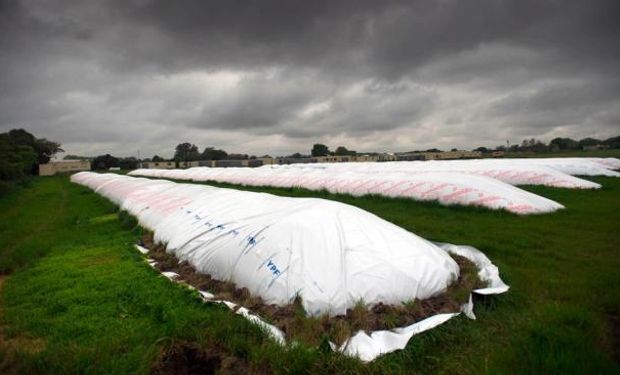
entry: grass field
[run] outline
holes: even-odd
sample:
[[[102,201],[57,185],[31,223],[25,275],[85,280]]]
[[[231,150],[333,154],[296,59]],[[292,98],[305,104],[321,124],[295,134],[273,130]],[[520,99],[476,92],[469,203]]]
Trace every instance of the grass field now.
[[[620,158],[620,149],[606,149],[604,150],[592,150],[588,151],[578,150],[572,150],[549,152],[540,152],[536,153],[532,152],[510,152],[506,153],[505,158],[542,158],[565,157],[611,157]]]
[[[148,373],[169,348],[184,342],[219,356],[203,363],[230,372],[337,373],[619,373],[620,297],[620,179],[596,178],[604,187],[597,191],[579,191],[536,187],[527,189],[564,204],[568,209],[552,214],[524,217],[498,212],[377,197],[358,198],[297,189],[243,188],[291,196],[318,196],[356,205],[431,240],[473,245],[484,251],[500,268],[504,280],[513,288],[505,295],[476,299],[477,321],[457,318],[436,329],[413,338],[406,350],[387,355],[368,365],[330,352],[323,347],[311,348],[301,345],[287,349],[279,348],[252,325],[221,307],[203,304],[189,290],[169,282],[144,263],[132,246],[140,234],[119,221],[113,205],[85,188],[70,184],[66,177],[36,178],[30,186],[17,189],[0,197],[0,270],[4,275],[0,280],[0,373]]]

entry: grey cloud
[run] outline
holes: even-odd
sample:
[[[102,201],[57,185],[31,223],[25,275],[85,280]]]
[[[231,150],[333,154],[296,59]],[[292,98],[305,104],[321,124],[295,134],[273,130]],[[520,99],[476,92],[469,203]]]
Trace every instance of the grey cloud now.
[[[158,137],[165,137],[171,143],[183,141],[187,135],[231,143],[239,151],[278,136],[283,145],[311,144],[316,140],[342,139],[368,147],[394,144],[407,149],[416,148],[421,142],[458,147],[478,146],[481,139],[498,144],[507,137],[540,137],[559,129],[579,135],[586,132],[612,136],[619,118],[620,82],[617,77],[620,4],[616,1],[507,1],[485,0],[473,4],[466,1],[220,1],[32,1],[0,0],[0,132],[19,125],[43,136],[77,145],[79,153],[110,146],[112,153],[138,143],[153,150],[162,144]],[[217,74],[241,77],[232,84]]]
[[[266,79],[262,76],[240,81],[237,90],[214,100],[207,100],[199,118],[192,125],[198,128],[240,130],[259,135],[276,134],[293,137],[313,137],[325,134],[360,134],[375,131],[390,130],[411,124],[432,110],[435,98],[434,94],[407,82],[388,83],[373,81],[342,85],[316,80],[314,75],[291,76],[290,72],[284,75],[276,74]]]
[[[197,127],[223,129],[243,129],[251,131],[271,132],[283,123],[289,121],[295,117],[295,113],[325,93],[325,85],[302,72],[274,72],[265,74],[254,74],[250,77],[243,78],[236,84],[236,88],[227,92],[216,98],[206,98],[207,102],[202,110],[201,116],[193,125]]]
[[[507,119],[513,122],[530,127],[547,127],[560,126],[564,124],[578,124],[587,122],[590,117],[594,117],[610,108],[617,107],[620,97],[618,93],[619,81],[615,79],[605,83],[601,82],[596,85],[580,82],[555,83],[544,85],[529,92],[512,94],[498,100],[489,106],[486,116],[496,119]]]
[[[505,42],[545,49],[553,49],[582,62],[592,55],[605,58],[618,57],[615,46],[618,36],[617,17],[620,13],[617,2],[547,1],[480,1],[473,5],[463,1],[310,1],[261,1],[239,2],[193,0],[180,3],[163,1],[69,2],[30,3],[19,12],[25,26],[39,31],[36,35],[45,41],[63,39],[74,42],[86,39],[108,51],[106,63],[117,68],[157,66],[170,70],[203,67],[235,67],[245,69],[273,65],[319,66],[339,74],[355,71],[388,77],[395,77],[411,71],[425,62],[473,48],[483,43]]]

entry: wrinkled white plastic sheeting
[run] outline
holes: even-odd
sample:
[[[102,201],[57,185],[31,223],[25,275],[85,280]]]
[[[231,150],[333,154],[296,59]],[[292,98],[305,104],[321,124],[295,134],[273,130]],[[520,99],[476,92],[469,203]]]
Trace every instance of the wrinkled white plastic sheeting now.
[[[434,315],[411,325],[390,330],[383,330],[367,333],[361,330],[347,340],[339,347],[330,342],[332,350],[341,352],[349,356],[358,358],[366,362],[371,361],[380,356],[394,351],[404,349],[413,336],[434,328],[459,315],[459,312]],[[498,270],[482,252],[470,246],[461,246],[444,243],[435,243],[440,247],[451,253],[465,257],[474,263],[479,270],[478,274],[481,280],[487,282],[488,287],[474,290],[474,293],[486,295],[504,293],[510,288],[501,280]],[[247,308],[239,307],[236,313],[258,325],[278,343],[282,345],[286,345],[285,335],[280,329],[266,322],[259,316],[251,313]],[[205,302],[220,303],[233,310],[238,306],[234,303],[229,301],[215,300],[215,296],[207,291],[198,291]],[[469,302],[462,306],[461,312],[470,318],[474,319],[472,296],[470,295]],[[172,272],[161,273],[172,281],[177,281],[178,275]],[[141,253],[145,254],[149,250],[136,246]],[[154,260],[148,264],[154,265]]]
[[[339,163],[297,164],[277,166],[265,166],[260,168],[310,168],[331,170],[340,172],[345,171],[359,171],[369,174],[396,172],[411,174],[432,172],[459,173],[493,178],[512,185],[540,185],[553,187],[586,189],[601,188],[599,184],[576,177],[552,167],[542,162],[537,163],[528,159],[475,159],[471,160],[439,160],[423,161],[373,162]],[[599,174],[612,175],[616,172],[603,168],[594,163],[588,162],[590,174]]]
[[[442,160],[375,163],[333,163],[315,164],[311,166],[322,168],[329,168],[353,170],[360,169],[373,172],[395,170],[406,172],[425,171],[446,171],[481,175],[495,178],[514,185],[540,185],[569,188],[599,188],[600,185],[586,180],[574,177],[575,175],[592,176],[605,176],[620,177],[620,173],[615,170],[620,170],[620,159],[614,158],[587,158],[570,157],[564,158],[473,159],[469,160]],[[305,167],[309,164],[299,164],[291,166]],[[346,167],[347,164],[351,164],[351,167]]]
[[[571,175],[596,176],[603,176],[620,177],[620,173],[613,171],[620,169],[620,159],[614,158],[583,158],[574,157],[570,158],[541,158],[531,159],[527,158],[521,159],[504,159],[503,163],[511,163],[527,165],[543,165]]]
[[[393,304],[408,300],[429,298],[442,292],[458,275],[458,266],[444,250],[422,238],[361,209],[337,202],[311,198],[289,198],[265,194],[117,175],[82,172],[72,176],[72,181],[88,186],[137,217],[141,225],[153,231],[155,240],[167,244],[167,250],[183,261],[188,261],[197,271],[221,280],[229,280],[259,296],[268,304],[287,304],[300,294],[305,311],[311,315],[341,315],[361,299],[371,304],[380,303]]]
[[[611,157],[607,158],[588,158],[588,161],[589,160],[603,166],[604,167],[611,170],[620,171],[620,159],[616,158]]]
[[[209,168],[201,167],[179,170],[139,169],[129,175],[199,181],[214,181],[255,186],[300,187],[312,190],[325,190],[335,193],[344,193],[356,196],[374,194],[391,197],[410,198],[423,201],[436,201],[445,205],[458,205],[480,206],[492,209],[502,209],[519,214],[531,214],[551,212],[564,207],[558,203],[491,178],[460,173],[433,172],[409,173],[384,171],[380,173],[363,173],[357,163],[348,163],[337,168],[329,168],[324,164],[306,167],[306,164],[276,168]],[[360,170],[356,172],[347,171],[347,167]]]
[[[454,245],[446,243],[435,242],[435,244],[450,253],[464,257],[474,263],[479,270],[478,275],[481,280],[487,283],[487,287],[474,290],[475,293],[483,295],[500,294],[506,292],[509,288],[501,279],[499,275],[499,270],[488,258],[484,253],[473,247],[465,245]]]
[[[364,361],[370,361],[383,354],[405,348],[412,336],[433,328],[460,314],[461,313],[448,313],[433,316],[408,326],[390,330],[384,330],[367,333],[360,331],[344,342],[338,350],[350,356],[357,357]],[[477,266],[480,279],[488,283],[488,287],[474,290],[474,293],[483,295],[500,294],[510,289],[500,278],[498,268],[480,251],[470,246],[461,246],[443,243],[435,243],[448,252],[467,258]],[[470,296],[469,303],[462,306],[462,313],[474,320],[472,296]]]

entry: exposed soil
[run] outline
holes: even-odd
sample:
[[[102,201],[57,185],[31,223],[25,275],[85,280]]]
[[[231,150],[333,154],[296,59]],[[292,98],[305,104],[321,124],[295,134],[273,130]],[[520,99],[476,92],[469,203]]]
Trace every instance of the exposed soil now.
[[[186,261],[180,263],[173,255],[166,253],[165,248],[162,244],[154,244],[151,232],[143,236],[141,245],[149,249],[149,257],[157,261],[156,268],[163,272],[171,271],[180,275],[182,281],[197,288],[214,294],[216,299],[232,301],[251,310],[265,320],[281,329],[288,340],[298,340],[315,346],[327,339],[339,344],[359,330],[370,331],[389,329],[409,325],[435,314],[458,312],[462,304],[466,302],[472,290],[485,286],[478,277],[476,266],[466,258],[452,255],[461,270],[458,280],[449,287],[445,293],[428,299],[411,301],[398,305],[388,305],[380,303],[369,308],[361,301],[355,307],[348,309],[346,315],[311,317],[306,315],[299,297],[288,305],[282,306],[264,303],[259,296],[252,296],[246,288],[237,288],[233,282],[215,280],[211,276],[199,273]]]
[[[217,347],[201,347],[194,343],[184,342],[175,342],[163,349],[151,369],[151,374],[157,375],[172,374],[178,375],[209,374],[259,374],[260,372],[251,368],[246,360],[229,354],[225,351]]]

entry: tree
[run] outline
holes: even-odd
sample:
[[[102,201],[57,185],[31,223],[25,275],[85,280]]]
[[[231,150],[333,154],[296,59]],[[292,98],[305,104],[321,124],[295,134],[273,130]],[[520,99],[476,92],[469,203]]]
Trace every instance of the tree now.
[[[48,163],[53,156],[57,153],[64,152],[59,143],[42,138],[36,140],[35,149],[38,154],[38,163],[43,164]]]
[[[479,147],[473,150],[474,151],[478,151],[482,153],[490,152],[489,151],[489,149],[485,147]]]
[[[311,150],[311,155],[314,157],[322,156],[326,156],[329,155],[329,149],[326,145],[320,144],[314,144]]]
[[[23,145],[25,146],[16,146],[15,150],[15,154],[13,160],[15,162],[21,164],[21,170],[24,174],[28,174],[36,163],[36,155],[34,150],[29,146]]]
[[[104,154],[106,155],[101,155],[94,158],[91,165],[91,169],[96,170],[106,170],[112,167],[119,167],[119,159],[109,154]]]
[[[204,160],[223,160],[227,158],[228,156],[227,152],[223,150],[219,149],[215,149],[214,147],[206,147],[201,155],[201,159]]]
[[[64,152],[59,143],[42,138],[43,139],[38,139],[28,132],[23,129],[13,129],[8,132],[8,136],[15,145],[30,146],[37,154],[37,160],[38,164],[43,164],[48,163],[51,158],[57,153]]]
[[[560,150],[574,150],[579,149],[579,143],[576,141],[570,138],[561,138],[557,137],[559,138],[554,138],[549,144],[552,148]]]
[[[158,155],[154,155],[151,160],[151,161],[156,162],[160,162],[164,161],[164,158],[163,158]]]
[[[338,146],[335,151],[334,154],[337,155],[348,155],[349,151],[346,147],[342,146]]]
[[[620,136],[616,136],[616,137],[609,138],[604,141],[603,140],[603,144],[607,145],[609,148],[616,149],[620,148]]]
[[[138,167],[138,162],[137,158],[133,157],[126,157],[128,158],[123,158],[119,159],[118,163],[120,168],[124,170],[130,170],[137,169]]]
[[[63,152],[59,143],[42,139],[37,139],[35,136],[23,129],[13,129],[6,133],[0,134],[0,179],[18,179],[30,174],[37,174],[38,164],[47,163],[53,155],[59,152]]]
[[[13,129],[8,132],[8,136],[13,144],[18,145],[25,145],[34,146],[36,142],[36,138],[32,134],[28,132],[23,129]]]
[[[544,152],[549,150],[549,147],[543,142],[539,140],[536,140],[534,144],[530,146],[529,150],[535,152]]]
[[[179,161],[194,161],[200,159],[200,154],[196,145],[188,143],[181,143],[176,146],[174,156],[174,160]]]
[[[333,153],[336,155],[340,155],[344,156],[349,155],[353,156],[357,154],[357,152],[353,150],[348,150],[346,147],[342,146],[338,146],[335,152]]]
[[[578,143],[579,143],[579,146],[583,148],[585,146],[593,146],[598,145],[603,143],[603,141],[596,139],[588,137],[588,138],[581,139]]]
[[[33,148],[28,145],[21,145],[15,144],[12,138],[6,133],[0,134],[0,180],[15,180],[20,179],[33,172],[33,168],[36,164],[37,155]]]
[[[535,141],[532,137],[531,141],[530,139],[524,139],[521,144],[521,148],[525,150],[526,149],[528,149],[528,147],[534,145],[535,143]]]

